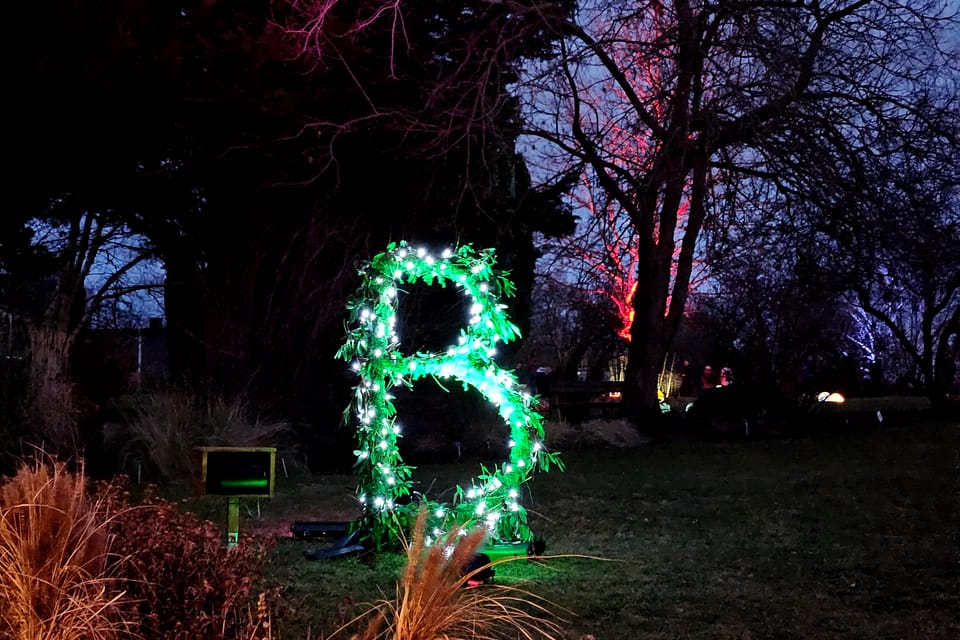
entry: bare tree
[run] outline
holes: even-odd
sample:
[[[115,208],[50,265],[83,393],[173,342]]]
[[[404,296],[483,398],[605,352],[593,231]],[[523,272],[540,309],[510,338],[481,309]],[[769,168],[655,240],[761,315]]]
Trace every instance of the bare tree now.
[[[922,159],[903,154],[904,163],[882,178],[884,186],[872,201],[863,198],[853,214],[860,216],[856,241],[843,245],[845,262],[852,265],[850,281],[851,303],[887,330],[915,367],[921,383],[935,406],[940,406],[955,379],[957,363],[957,342],[960,337],[960,184],[956,154],[947,165],[936,166],[931,154]]]
[[[494,116],[516,97],[521,103],[527,156],[534,165],[532,174],[548,184],[553,176],[581,172],[601,193],[605,204],[592,212],[622,217],[632,245],[625,255],[635,256],[635,283],[624,403],[633,418],[656,413],[657,374],[684,315],[703,227],[729,210],[729,195],[743,179],[764,181],[794,198],[805,198],[826,212],[832,208],[830,189],[841,180],[858,180],[858,157],[882,152],[876,142],[904,136],[904,119],[924,119],[931,104],[915,101],[918,91],[941,85],[958,68],[942,33],[957,20],[946,0],[851,0],[635,1],[593,0],[571,11],[570,2],[501,1],[471,4],[469,12],[491,11],[496,38],[487,29],[464,38],[458,64],[445,67],[432,85],[423,87],[425,121],[410,113],[410,129],[431,134],[436,149],[448,148],[479,131],[504,125]],[[362,4],[356,25],[345,24],[342,34],[369,23],[364,16],[390,20],[394,42],[403,42],[403,5],[382,0]],[[848,173],[825,172],[809,161],[814,150],[843,160]],[[504,59],[514,60],[530,41],[526,66],[503,68]],[[506,72],[516,76],[504,84]]]
[[[898,132],[892,125],[919,111],[910,96],[919,87],[938,82],[937,70],[954,67],[941,48],[940,29],[952,19],[942,1],[900,2],[885,0],[815,0],[807,2],[616,2],[603,0],[583,4],[572,20],[542,4],[538,13],[547,27],[563,35],[557,58],[531,65],[519,86],[526,110],[530,150],[541,174],[586,167],[636,231],[637,282],[624,401],[634,418],[655,407],[658,369],[684,313],[701,230],[740,178],[761,178],[798,194],[818,179],[816,168],[797,164],[797,150],[818,149],[847,156],[869,151],[871,140]]]
[[[33,240],[53,256],[56,269],[40,288],[40,304],[33,316],[27,318],[32,405],[36,432],[49,446],[73,453],[80,444],[76,428],[77,410],[69,368],[70,354],[80,333],[90,326],[92,319],[109,304],[138,292],[159,290],[162,284],[145,278],[137,268],[149,260],[150,255],[142,240],[125,226],[96,213],[80,212],[73,216],[56,220],[36,220],[34,226],[40,231]]]

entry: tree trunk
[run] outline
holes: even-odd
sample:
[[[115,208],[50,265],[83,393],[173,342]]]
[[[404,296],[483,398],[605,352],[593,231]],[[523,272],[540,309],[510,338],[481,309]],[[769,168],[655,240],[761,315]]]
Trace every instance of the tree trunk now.
[[[194,264],[188,260],[178,260],[175,255],[165,258],[167,274],[164,291],[165,309],[167,324],[167,342],[170,376],[173,381],[201,388],[205,380],[205,344],[203,332],[203,317],[205,300],[201,298],[198,273]]]
[[[67,332],[58,328],[32,325],[27,328],[30,345],[31,414],[35,422],[33,431],[40,440],[37,444],[49,452],[67,455],[76,455],[80,448],[78,425],[79,412],[77,408],[74,393],[74,384],[69,375],[68,369],[73,339]]]
[[[633,299],[634,316],[621,401],[625,417],[639,426],[659,420],[661,416],[657,394],[657,382],[666,347],[663,341],[664,320],[662,298],[651,291],[654,287],[654,269],[643,270],[641,261],[641,270],[638,276],[638,287]]]

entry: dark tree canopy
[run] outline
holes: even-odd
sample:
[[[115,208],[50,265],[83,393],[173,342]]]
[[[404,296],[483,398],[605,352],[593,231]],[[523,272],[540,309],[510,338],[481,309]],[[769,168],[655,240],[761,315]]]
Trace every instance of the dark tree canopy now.
[[[533,192],[524,162],[515,149],[516,107],[504,101],[491,127],[472,128],[466,120],[452,120],[440,104],[459,95],[459,87],[437,85],[451,67],[470,63],[470,42],[493,41],[505,13],[410,2],[403,38],[396,41],[392,28],[374,21],[360,29],[348,28],[365,3],[339,2],[323,35],[323,56],[313,55],[291,29],[304,5],[258,0],[165,3],[137,1],[24,3],[11,8],[9,20],[18,27],[2,46],[12,114],[7,122],[11,171],[1,259],[4,272],[25,261],[29,237],[22,226],[32,219],[59,221],[86,211],[123,223],[148,239],[143,249],[160,258],[166,270],[165,305],[174,380],[214,392],[247,392],[261,407],[281,411],[312,404],[310,411],[337,412],[344,406],[333,354],[342,337],[343,304],[356,282],[355,264],[381,250],[390,240],[497,247],[500,267],[510,270],[520,289],[513,314],[523,323],[532,276],[534,230],[549,228],[558,217],[557,196]],[[522,50],[505,51],[490,71],[491,95],[501,98]]]

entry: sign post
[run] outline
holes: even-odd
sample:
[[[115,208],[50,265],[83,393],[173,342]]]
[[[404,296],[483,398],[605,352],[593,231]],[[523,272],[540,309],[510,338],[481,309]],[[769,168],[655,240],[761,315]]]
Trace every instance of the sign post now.
[[[273,497],[274,491],[276,456],[276,447],[201,447],[197,449],[201,455],[200,495],[224,496],[228,498],[227,537],[227,549],[235,548],[239,538],[239,501],[241,497]]]

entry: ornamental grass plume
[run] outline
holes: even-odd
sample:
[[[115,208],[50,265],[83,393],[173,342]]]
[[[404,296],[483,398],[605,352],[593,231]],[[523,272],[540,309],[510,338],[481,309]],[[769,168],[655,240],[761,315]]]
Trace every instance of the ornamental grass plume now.
[[[107,496],[88,497],[82,464],[78,473],[71,473],[63,462],[45,461],[39,455],[32,465],[23,464],[15,476],[5,480],[0,488],[0,637],[16,640],[111,640],[125,634],[132,627],[124,612],[124,595],[118,581],[109,576],[110,540],[106,529],[111,517],[111,502]]]
[[[491,585],[469,588],[469,584],[492,565],[487,565],[467,571],[489,532],[483,528],[476,528],[460,536],[456,530],[429,546],[425,543],[426,509],[420,509],[407,548],[407,564],[397,587],[396,597],[375,602],[371,608],[334,634],[338,634],[355,623],[364,625],[361,631],[351,636],[351,640],[491,640],[503,638],[514,638],[550,640],[564,636],[555,616],[544,600],[525,590],[507,586]],[[508,558],[492,564],[496,564],[520,558]]]

